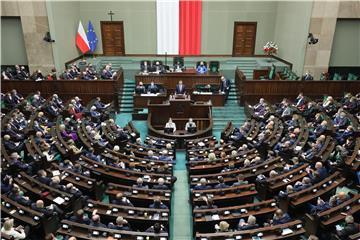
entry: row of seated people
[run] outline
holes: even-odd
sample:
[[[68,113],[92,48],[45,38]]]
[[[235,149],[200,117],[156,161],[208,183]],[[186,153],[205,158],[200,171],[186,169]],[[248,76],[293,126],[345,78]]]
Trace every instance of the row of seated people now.
[[[109,231],[113,234],[135,236],[143,234],[158,234],[167,237],[168,220],[172,185],[175,180],[171,174],[172,161],[153,160],[160,157],[158,153],[168,150],[173,156],[175,141],[148,137],[143,143],[133,130],[117,126],[112,118],[103,122],[97,121],[93,118],[85,115],[79,118],[69,112],[63,111],[62,115],[54,116],[46,110],[46,104],[50,99],[44,101],[37,107],[27,101],[41,95],[37,92],[32,96],[28,96],[19,103],[14,105],[15,108],[3,117],[2,138],[2,214],[15,219],[15,225],[27,225],[26,239],[39,239],[33,236],[47,234],[46,239],[59,235],[69,239],[81,238],[80,233],[84,228],[95,229],[93,233]],[[17,231],[22,235],[17,239],[23,239],[22,228],[14,228],[11,219],[3,219],[9,222],[3,232],[18,238]],[[79,209],[85,211],[89,221],[80,226],[71,225],[75,215],[79,215]],[[98,103],[104,104],[95,99],[85,106],[79,101],[75,103],[80,113],[88,111]],[[154,155],[152,159],[135,156],[140,148],[147,150],[152,149]],[[29,114],[23,114],[24,100],[34,107]],[[111,201],[108,205],[101,205],[104,191],[108,193]],[[65,221],[60,229],[54,229],[61,220]],[[72,103],[75,98],[67,103],[63,103],[65,110]],[[89,209],[96,201],[98,206],[89,213]],[[109,135],[122,140],[113,142]],[[119,211],[123,206],[130,208],[126,211]]]
[[[153,81],[151,81],[150,84],[143,85],[145,84],[143,82],[139,82],[135,89],[135,94],[155,94],[162,93],[162,94],[166,93],[164,88],[160,85],[157,84]],[[211,86],[210,84],[202,86],[198,86],[196,90],[194,91],[205,92],[223,92],[227,94],[228,95],[230,91],[231,87],[231,85],[230,80],[222,76],[221,79],[221,83],[219,87],[215,86]],[[188,93],[188,87],[184,86],[186,85],[180,80],[176,86],[175,93],[177,95],[181,95],[186,94],[187,91]]]
[[[103,69],[99,72],[97,72],[94,66],[90,63],[86,65],[83,69],[80,69],[78,65],[74,63],[60,74],[59,79],[66,80],[73,80],[78,79],[87,80],[110,79],[115,79],[117,75],[116,71],[112,70],[112,64],[110,63],[106,64]],[[2,72],[1,78],[5,80],[31,80],[35,81],[52,80],[57,80],[57,73],[56,69],[52,69],[50,73],[44,76],[40,69],[35,70],[31,76],[24,66],[15,65],[15,69],[8,68]]]
[[[251,118],[240,127],[231,129],[230,133],[218,143],[211,137],[198,140],[191,140],[187,145],[188,164],[193,195],[194,215],[194,220],[196,236],[213,238],[218,235],[209,233],[209,228],[201,228],[201,223],[218,225],[231,226],[224,229],[238,229],[244,222],[241,216],[248,216],[251,223],[256,219],[241,211],[241,207],[252,202],[250,197],[255,195],[246,185],[254,184],[256,189],[255,196],[260,200],[276,199],[277,204],[282,211],[289,212],[292,219],[303,218],[305,212],[314,217],[310,225],[314,226],[317,219],[321,219],[321,227],[313,229],[309,233],[317,234],[320,239],[329,239],[330,232],[343,240],[358,232],[359,210],[356,206],[359,197],[357,185],[356,171],[352,170],[360,158],[359,149],[359,118],[356,108],[347,108],[350,99],[356,99],[356,106],[359,106],[359,95],[354,96],[347,94],[343,98],[336,102],[327,97],[324,102],[330,99],[337,106],[332,109],[322,108],[323,102],[306,99],[303,104],[298,104],[304,96],[300,94],[296,101],[292,103],[286,99],[282,103],[274,105],[268,103],[262,98],[256,106],[249,106],[249,114]],[[209,202],[219,208],[218,212],[212,210],[203,218],[196,219],[197,208],[209,208]],[[309,102],[313,102],[316,107],[307,116],[303,107]],[[351,191],[347,194],[339,189],[346,184]],[[324,220],[322,212],[331,211],[325,215],[331,216],[332,221]],[[344,212],[342,204],[351,204]],[[240,185],[244,186],[242,192],[235,188]],[[286,108],[291,109],[290,113],[282,114]],[[244,236],[241,231],[230,236],[237,235]],[[240,208],[240,214],[233,208]],[[352,167],[350,176],[347,169]],[[265,214],[260,210],[257,214]],[[281,109],[284,102],[285,108]],[[220,231],[218,226],[215,231]],[[344,220],[344,224],[339,225]]]
[[[166,65],[164,65],[162,61],[158,60],[151,61],[147,60],[144,60],[140,62],[140,68],[141,74],[145,74],[154,73],[158,74],[170,72],[182,72],[186,70],[183,59],[175,58],[174,59],[172,68]],[[198,61],[195,67],[197,73],[204,74],[208,72],[209,71],[214,72],[218,72],[219,68],[219,62],[215,61],[211,61],[208,66],[207,62],[202,61]]]

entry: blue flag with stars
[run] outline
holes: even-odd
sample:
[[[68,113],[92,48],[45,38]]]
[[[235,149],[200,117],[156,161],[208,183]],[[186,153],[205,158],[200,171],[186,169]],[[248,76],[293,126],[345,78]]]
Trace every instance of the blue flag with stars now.
[[[93,53],[95,51],[97,44],[98,40],[92,24],[90,20],[88,23],[88,25],[87,36],[89,44],[90,50]]]

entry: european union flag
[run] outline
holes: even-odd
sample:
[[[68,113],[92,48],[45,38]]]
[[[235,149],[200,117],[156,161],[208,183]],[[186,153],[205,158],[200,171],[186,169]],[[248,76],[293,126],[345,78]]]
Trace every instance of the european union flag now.
[[[98,40],[92,24],[90,20],[88,23],[88,25],[87,36],[89,44],[90,50],[93,53],[95,51],[97,44]]]

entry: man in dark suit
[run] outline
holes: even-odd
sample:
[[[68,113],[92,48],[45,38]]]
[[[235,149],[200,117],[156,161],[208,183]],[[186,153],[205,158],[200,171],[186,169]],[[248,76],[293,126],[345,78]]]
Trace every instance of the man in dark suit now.
[[[146,93],[146,89],[144,85],[143,86],[143,82],[138,82],[140,83],[136,86],[135,91],[136,94],[144,94]]]
[[[146,73],[150,72],[151,68],[151,64],[150,61],[142,61],[140,65],[141,72]]]
[[[200,181],[200,185],[196,185],[194,188],[194,190],[203,190],[210,189],[211,187],[207,185],[205,184],[207,184],[207,180],[205,178],[201,178]]]
[[[185,86],[181,80],[180,80],[178,84],[176,85],[176,89],[175,93],[178,94],[185,94]]]
[[[308,170],[309,176],[313,183],[319,182],[326,178],[328,176],[328,172],[326,168],[325,168],[321,162],[316,162],[315,166],[315,170],[310,169]]]
[[[219,177],[218,182],[217,186],[216,184],[214,188],[216,189],[220,189],[227,188],[230,187],[224,183],[224,179],[223,177]]]
[[[348,239],[349,236],[353,234],[355,234],[359,232],[359,224],[354,222],[354,217],[351,215],[347,215],[345,218],[345,225],[343,229],[339,231],[337,231],[337,235],[341,238],[339,239]]]
[[[164,66],[162,64],[161,65],[159,61],[156,61],[152,68],[152,71],[156,73],[160,73],[164,72]]]
[[[153,186],[153,189],[164,190],[168,190],[168,188],[165,184],[165,180],[163,178],[159,178],[158,180],[158,184]]]
[[[313,80],[313,76],[308,72],[306,72],[304,76],[301,78],[304,80]]]
[[[149,204],[149,208],[154,209],[168,209],[168,207],[164,204],[161,202],[160,197],[158,197],[154,199],[154,203],[150,205]]]
[[[16,105],[17,104],[16,101],[11,94],[12,93],[7,93],[4,98],[4,102],[7,107],[10,108],[14,108]]]
[[[96,107],[96,110],[100,111],[104,111],[111,105],[109,104],[103,104],[105,103],[101,102],[101,98],[99,97],[98,96],[94,102],[94,106]]]
[[[28,79],[29,77],[29,73],[26,71],[24,66],[21,66],[20,69],[20,74],[22,75],[23,79]]]
[[[20,103],[24,98],[23,98],[21,94],[19,94],[14,88],[11,92],[11,95],[14,100],[15,100],[16,104]]]
[[[147,92],[153,93],[157,93],[158,92],[158,88],[154,82],[152,81],[148,87],[147,90]]]
[[[226,97],[226,101],[227,100],[229,93],[231,85],[230,80],[225,78],[223,75],[221,78],[221,82],[220,91],[225,93]]]

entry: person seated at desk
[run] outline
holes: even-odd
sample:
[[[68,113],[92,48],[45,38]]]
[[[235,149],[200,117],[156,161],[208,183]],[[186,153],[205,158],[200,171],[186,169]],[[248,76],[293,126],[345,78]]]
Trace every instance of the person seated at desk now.
[[[195,133],[197,129],[196,128],[196,124],[194,123],[192,118],[189,118],[189,120],[186,124],[185,126],[185,130],[189,133]]]
[[[197,184],[196,187],[195,185],[193,189],[196,190],[206,190],[211,188],[212,187],[207,185],[207,180],[205,178],[201,178],[200,180],[200,184]]]
[[[174,65],[174,72],[182,72],[184,67],[178,60]]]
[[[26,237],[26,235],[24,227],[20,225],[19,226],[15,228],[14,225],[14,219],[6,219],[1,229],[1,233],[4,234],[6,234],[11,237],[11,239],[19,240],[21,239],[25,239]]]
[[[287,214],[289,213],[284,213],[281,209],[277,209],[275,212],[275,213],[272,220],[271,221],[272,225],[274,225],[283,224],[291,221],[291,217]]]
[[[110,202],[113,204],[124,206],[134,207],[134,206],[126,196],[121,192],[119,192],[118,194],[117,192],[115,199]]]
[[[151,72],[160,73],[164,72],[164,66],[162,64],[161,65],[159,61],[156,61],[155,64],[152,69],[153,71]]]
[[[136,94],[144,94],[146,93],[146,89],[144,85],[143,86],[143,82],[138,82],[140,83],[136,86],[135,91]]]
[[[148,61],[143,61],[141,64],[140,68],[142,73],[147,73],[149,72],[151,67]]]
[[[76,222],[76,223],[85,224],[89,225],[90,224],[90,220],[88,216],[85,213],[83,209],[81,209],[77,210],[77,211],[73,213],[73,215],[69,217],[69,221]]]
[[[248,219],[246,223],[244,219],[240,219],[239,223],[238,224],[237,230],[241,231],[246,230],[254,229],[259,227],[259,226],[256,222],[256,217],[252,215],[251,215],[247,217],[249,218]]]
[[[103,223],[101,221],[100,215],[96,214],[97,212],[97,210],[94,210],[92,214],[92,217],[89,225],[94,227],[98,227],[105,228],[108,227]]]
[[[208,70],[206,64],[205,66],[203,61],[202,60],[198,66],[197,65],[196,71],[199,73],[203,74],[207,72]]]
[[[354,218],[352,215],[347,215],[345,218],[345,225],[341,230],[337,230],[337,234],[342,240],[345,239],[349,239],[349,236],[355,234],[359,232],[359,224],[357,223],[355,223]]]
[[[115,224],[111,222],[108,224],[108,228],[117,230],[130,231],[131,231],[131,228],[128,223],[127,220],[125,220],[122,216],[118,216],[116,219],[116,224]]]
[[[165,181],[164,178],[159,178],[158,180],[158,184],[153,186],[153,189],[164,190],[168,190],[168,186],[165,185]]]
[[[168,208],[165,204],[164,205],[161,201],[160,197],[158,196],[155,198],[153,203],[149,205],[149,208],[154,209],[168,209]]]
[[[221,221],[220,223],[215,225],[215,231],[218,232],[228,232],[230,231],[229,227],[230,227],[229,223],[225,221]]]
[[[185,86],[181,80],[180,80],[178,84],[176,85],[176,89],[175,93],[178,95],[183,94],[185,94],[186,90],[185,91]]]
[[[149,188],[148,185],[144,185],[143,183],[144,181],[143,179],[139,177],[137,180],[137,184],[134,184],[133,187],[134,188],[148,189]]]
[[[145,232],[158,234],[162,233],[166,233],[167,232],[163,225],[161,225],[161,224],[157,222],[158,223],[156,223],[152,226],[148,228]]]
[[[176,125],[172,120],[172,118],[169,118],[169,121],[166,123],[164,131],[167,133],[175,133],[176,129]]]
[[[151,81],[150,85],[148,86],[147,91],[148,93],[152,93],[156,94],[159,90],[157,86],[154,82],[155,81]]]

